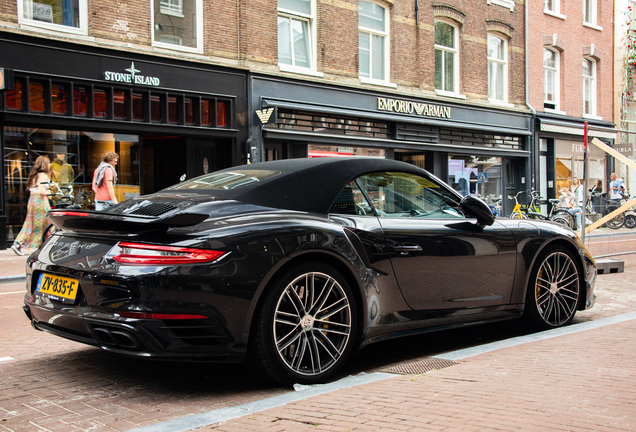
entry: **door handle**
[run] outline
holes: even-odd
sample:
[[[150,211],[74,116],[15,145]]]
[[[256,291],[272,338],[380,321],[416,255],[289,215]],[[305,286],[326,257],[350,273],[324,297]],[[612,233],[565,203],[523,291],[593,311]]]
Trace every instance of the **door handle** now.
[[[422,251],[422,247],[417,245],[397,245],[393,247],[394,251],[398,252],[402,255],[407,255],[412,252],[420,252]]]

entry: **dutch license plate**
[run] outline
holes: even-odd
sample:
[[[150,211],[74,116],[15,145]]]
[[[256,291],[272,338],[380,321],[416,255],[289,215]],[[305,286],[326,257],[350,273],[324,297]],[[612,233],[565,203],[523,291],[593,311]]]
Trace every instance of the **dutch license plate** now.
[[[43,273],[39,276],[36,288],[36,294],[50,298],[65,303],[74,303],[78,291],[79,281],[73,278],[54,275],[47,273]]]

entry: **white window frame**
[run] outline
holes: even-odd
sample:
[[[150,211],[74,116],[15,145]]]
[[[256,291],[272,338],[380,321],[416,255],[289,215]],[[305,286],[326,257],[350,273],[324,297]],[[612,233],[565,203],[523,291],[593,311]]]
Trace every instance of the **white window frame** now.
[[[309,22],[308,23],[309,50],[308,56],[309,56],[310,67],[307,67],[278,63],[279,69],[282,71],[314,76],[321,77],[325,75],[317,71],[317,40],[316,9],[315,0],[311,0],[311,13],[307,14],[283,8],[277,8],[278,13],[276,18],[283,17],[292,20],[292,19]],[[294,56],[293,39],[291,36],[289,41],[292,41],[292,45],[291,49],[292,57]]]
[[[454,74],[453,79],[453,85],[454,91],[449,91],[441,89],[435,89],[437,95],[465,99],[465,95],[462,95],[459,90],[460,86],[460,70],[459,57],[460,53],[459,48],[459,28],[457,24],[450,20],[440,19],[436,19],[434,25],[438,22],[442,22],[449,25],[453,28],[454,32],[453,39],[454,37],[454,48],[452,48],[440,45],[434,44],[434,50],[441,50],[446,53],[450,53],[454,54],[453,63]],[[444,77],[444,73],[442,73],[442,77]]]
[[[167,49],[173,51],[178,51],[198,54],[203,53],[203,0],[195,0],[196,4],[195,8],[196,12],[195,22],[196,28],[196,37],[197,47],[191,47],[155,41],[155,22],[154,15],[155,1],[162,1],[160,0],[150,0],[151,12],[151,22],[152,36],[151,34],[152,45],[154,48]],[[183,17],[183,14],[180,15],[172,13],[167,13],[176,16]],[[167,14],[162,9],[160,4],[160,12],[163,14]]]
[[[384,79],[376,79],[372,77],[363,77],[359,75],[359,78],[362,83],[386,86],[396,88],[398,85],[390,83],[390,9],[379,2],[369,0],[358,0],[358,6],[361,1],[376,4],[385,10],[385,27],[384,31],[379,31],[358,25],[358,33],[364,33],[369,34],[370,39],[372,40],[371,36],[375,35],[384,37],[384,56],[385,60],[384,65]],[[372,51],[371,49],[369,64],[369,71],[372,71],[371,65],[373,64]]]
[[[79,0],[78,4],[79,8],[79,15],[80,27],[72,27],[59,24],[49,23],[32,19],[32,16],[25,16],[24,11],[26,0],[17,0],[18,16],[18,20],[20,27],[32,27],[57,32],[68,33],[78,35],[88,35],[88,0]]]
[[[591,58],[583,57],[583,60],[589,61],[591,65],[591,75],[585,76],[584,74],[582,77],[582,93],[583,105],[582,107],[583,117],[597,119],[599,119],[597,112],[598,107],[597,96],[598,76],[597,61]],[[590,112],[585,112],[585,84],[586,80],[590,85],[590,98],[589,102],[590,106]]]
[[[549,0],[544,0],[544,2],[543,13],[549,15],[562,19],[566,19],[566,16],[561,13],[560,6],[561,0],[552,0],[553,7],[550,9],[547,4]]]
[[[512,12],[514,11],[515,4],[515,0],[487,0],[487,4],[492,4],[507,8]]]
[[[489,102],[495,104],[508,104],[508,63],[509,59],[508,48],[508,39],[495,33],[489,33],[487,36],[487,50],[488,72],[487,74],[488,78],[488,88]],[[503,65],[503,99],[498,99],[495,97],[491,97],[491,91],[490,87],[491,81],[490,75],[491,71],[490,64],[491,62]],[[491,38],[495,38],[503,42],[503,59],[488,56],[489,42]]]
[[[597,30],[603,30],[603,28],[598,25],[598,0],[583,0],[582,4],[583,12],[583,25]],[[589,3],[590,9],[589,18],[587,15],[587,7]]]
[[[554,68],[549,68],[543,63],[543,79],[544,99],[544,103],[552,104],[556,107],[553,109],[544,107],[544,111],[553,113],[564,114],[564,113],[560,111],[560,61],[561,53],[557,50],[543,47],[544,50],[547,50],[555,54],[555,64]],[[554,84],[553,92],[555,96],[555,101],[550,101],[546,99],[547,89],[547,81],[546,76],[547,70],[551,70],[554,75],[553,86]]]
[[[163,14],[171,15],[179,17],[183,17],[183,0],[160,0],[160,12]]]

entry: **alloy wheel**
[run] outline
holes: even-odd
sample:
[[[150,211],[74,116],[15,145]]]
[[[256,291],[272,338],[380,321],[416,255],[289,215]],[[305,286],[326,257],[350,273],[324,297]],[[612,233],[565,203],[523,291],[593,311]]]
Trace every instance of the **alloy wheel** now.
[[[575,314],[579,298],[579,273],[573,260],[568,254],[559,250],[551,253],[544,259],[537,273],[535,284],[535,303],[539,314],[543,321],[550,326],[556,327],[567,324]]]
[[[347,347],[352,328],[352,314],[350,301],[345,291],[336,279],[327,274],[318,272],[309,272],[299,276],[289,283],[282,292],[275,308],[273,324],[274,341],[278,354],[287,368],[296,373],[307,376],[321,375],[333,367],[342,356]]]

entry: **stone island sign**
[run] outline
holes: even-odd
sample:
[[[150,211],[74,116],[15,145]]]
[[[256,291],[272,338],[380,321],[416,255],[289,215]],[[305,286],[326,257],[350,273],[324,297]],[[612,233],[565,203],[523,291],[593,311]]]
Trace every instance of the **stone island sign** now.
[[[377,98],[377,109],[382,111],[397,112],[397,113],[410,114],[416,113],[418,115],[443,118],[451,118],[451,108],[442,106],[408,101],[384,98]]]
[[[145,76],[137,73],[142,72],[134,67],[134,62],[132,62],[131,67],[124,70],[129,73],[114,72],[108,71],[104,72],[104,79],[107,81],[132,84],[152,86],[160,86],[160,79],[156,77]]]

